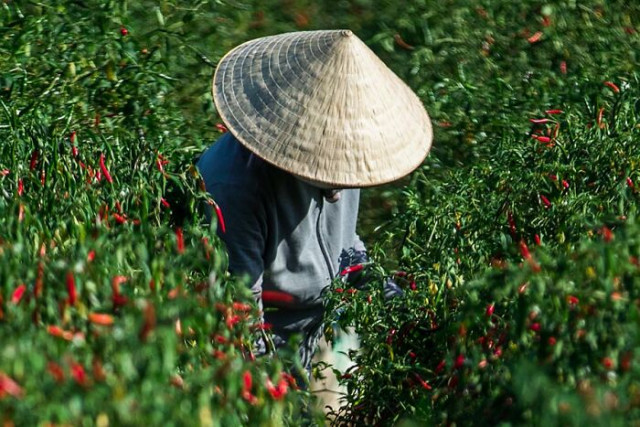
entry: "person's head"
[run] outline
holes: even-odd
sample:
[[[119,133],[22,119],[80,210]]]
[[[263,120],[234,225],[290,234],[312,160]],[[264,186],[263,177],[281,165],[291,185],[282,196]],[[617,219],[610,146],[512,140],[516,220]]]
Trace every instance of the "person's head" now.
[[[357,37],[347,30],[329,30],[289,33],[252,40],[233,49],[219,63],[213,80],[213,96],[219,114],[231,133],[246,147],[259,157],[281,169],[335,194],[337,189],[373,186],[393,181],[407,174],[420,165],[431,147],[432,129],[429,117],[418,97]]]

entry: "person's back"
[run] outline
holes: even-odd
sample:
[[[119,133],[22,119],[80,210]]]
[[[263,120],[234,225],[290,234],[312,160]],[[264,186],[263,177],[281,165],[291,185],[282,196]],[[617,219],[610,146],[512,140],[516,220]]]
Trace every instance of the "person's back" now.
[[[197,165],[205,182],[206,188],[220,208],[225,221],[225,233],[218,229],[219,235],[226,245],[229,256],[229,271],[238,275],[247,274],[257,300],[262,302],[265,322],[271,325],[275,334],[286,340],[291,333],[301,333],[315,335],[322,321],[322,292],[346,265],[350,265],[355,252],[365,250],[355,231],[358,211],[359,189],[343,190],[338,202],[330,203],[325,200],[323,190],[305,182],[263,161],[240,144],[231,134],[227,133],[201,156]]]

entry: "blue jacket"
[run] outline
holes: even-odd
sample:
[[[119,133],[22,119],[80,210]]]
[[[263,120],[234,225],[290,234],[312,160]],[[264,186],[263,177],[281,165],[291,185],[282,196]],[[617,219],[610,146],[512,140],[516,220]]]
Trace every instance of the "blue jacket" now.
[[[226,225],[225,234],[218,227],[218,235],[226,243],[229,259],[229,272],[238,275],[246,274],[257,301],[264,309],[265,322],[272,324],[275,330],[301,332],[317,326],[322,316],[322,293],[344,267],[362,261],[365,248],[356,233],[359,198],[359,189],[342,190],[339,202],[330,203],[323,199],[323,191],[260,159],[239,143],[230,133],[226,133],[202,155],[197,164],[208,191],[221,209]]]

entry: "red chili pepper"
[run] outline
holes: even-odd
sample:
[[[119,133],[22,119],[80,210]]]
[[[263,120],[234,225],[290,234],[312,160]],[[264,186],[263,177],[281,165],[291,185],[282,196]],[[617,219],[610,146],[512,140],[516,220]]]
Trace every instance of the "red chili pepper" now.
[[[163,168],[163,163],[160,157],[157,157],[156,160],[156,165],[158,170],[163,174],[165,174],[164,167]]]
[[[126,216],[116,213],[111,214],[118,224],[124,224],[128,221],[127,220]]]
[[[47,333],[55,337],[61,338],[67,341],[71,341],[74,337],[74,333],[71,331],[65,330],[58,326],[54,325],[50,325],[48,326],[47,327]],[[83,337],[83,333],[77,333],[78,336]]]
[[[517,230],[515,222],[513,216],[511,212],[508,212],[507,217],[509,225],[510,231],[511,236],[515,238],[515,237]]]
[[[532,35],[532,36],[527,39],[529,43],[533,44],[534,43],[539,42],[543,35],[544,34],[540,31],[537,32]]]
[[[246,312],[251,310],[251,305],[245,303],[239,302],[235,301],[237,302],[233,302],[232,306],[233,310],[237,311]]]
[[[75,143],[76,137],[76,131],[72,131],[70,135],[70,141],[73,145]]]
[[[537,234],[534,235],[534,240],[536,245],[539,246],[541,245],[541,239],[539,235]]]
[[[283,378],[281,378],[276,386],[273,385],[270,379],[268,377],[265,385],[267,390],[271,395],[273,399],[277,400],[281,400],[287,393],[288,389],[288,385],[287,381]]]
[[[453,369],[458,369],[462,367],[463,367],[465,360],[465,356],[462,354],[459,354],[454,362]]]
[[[532,135],[532,138],[537,140],[542,143],[549,143],[551,142],[551,138],[547,136],[540,136]]]
[[[95,250],[92,250],[88,253],[87,258],[87,262],[92,262],[95,258],[95,254],[96,256]]]
[[[564,189],[568,189],[570,186],[570,185],[567,180],[562,180],[562,187],[563,185]]]
[[[630,177],[627,177],[626,180],[628,187],[632,189],[634,188],[634,183]]]
[[[222,211],[217,203],[214,203],[214,207],[216,212],[217,217],[219,226],[222,233],[226,233],[225,221],[223,216]]]
[[[446,361],[444,359],[440,361],[434,370],[434,371],[436,374],[440,372],[444,369],[446,365]]]
[[[62,367],[58,364],[54,362],[50,361],[47,364],[47,369],[48,371],[56,381],[57,382],[63,382],[64,380],[64,371]]]
[[[73,157],[77,157],[79,153],[79,152],[76,146],[74,145],[73,144],[71,148],[72,150],[72,155]]]
[[[566,61],[561,61],[560,65],[560,69],[561,73],[566,75],[567,73],[567,65]]]
[[[71,369],[71,374],[74,379],[78,384],[82,386],[86,386],[88,383],[88,378],[85,371],[84,367],[81,364],[77,363],[72,363],[70,367]]]
[[[273,327],[274,326],[270,323],[266,322],[258,322],[251,326],[251,330],[263,330],[267,331],[272,329]]]
[[[246,371],[243,375],[243,389],[241,394],[244,399],[252,405],[255,405],[257,402],[257,397],[253,395],[250,391],[252,387],[252,377],[250,371]]]
[[[252,386],[252,375],[250,371],[245,371],[243,375],[243,390],[251,390]]]
[[[184,246],[183,231],[181,227],[178,227],[175,232],[177,240],[177,249],[179,254],[182,254],[184,251]]]
[[[227,328],[232,329],[236,324],[240,322],[241,319],[239,315],[231,315],[226,317],[225,321]]]
[[[552,205],[548,198],[545,196],[541,194],[540,195],[540,199],[544,205],[547,209],[551,207]]]
[[[614,362],[612,358],[608,357],[604,357],[602,360],[602,364],[604,367],[604,368],[608,370],[612,370],[614,367]]]
[[[525,241],[523,240],[521,240],[519,244],[520,252],[523,258],[527,260],[531,259],[532,257],[529,250],[527,245]]]
[[[224,133],[228,132],[228,128],[223,124],[221,123],[217,123],[215,126],[218,131],[222,133]]]
[[[128,280],[129,279],[125,276],[119,275],[113,277],[111,282],[112,290],[113,294],[118,295],[120,294],[120,285],[127,282]]]
[[[604,111],[604,107],[601,107],[598,112],[597,119],[597,123],[598,125],[601,129],[604,128],[603,117]]]
[[[537,323],[537,322],[530,325],[529,329],[536,332],[540,331],[541,327],[540,323]]]
[[[11,298],[11,302],[12,304],[17,305],[21,300],[27,288],[25,284],[21,284],[16,288],[12,294]]]
[[[620,90],[618,86],[612,82],[610,81],[606,81],[605,80],[604,85],[610,88],[613,92],[618,93],[620,92]]]
[[[70,305],[75,305],[77,298],[77,293],[75,285],[75,279],[73,274],[70,270],[69,272],[68,270],[66,278],[66,283],[68,294],[69,296],[68,301]]]
[[[0,372],[0,398],[6,395],[18,398],[22,397],[23,393],[23,390],[18,383],[4,373]]]
[[[165,198],[161,198],[160,201],[162,205],[166,208],[170,208],[170,204],[169,203]]]
[[[423,389],[430,390],[433,388],[416,373],[414,373],[414,376]]]
[[[397,331],[396,329],[392,328],[388,333],[386,340],[387,345],[391,345],[394,336],[396,335]]]
[[[495,307],[495,305],[493,302],[486,307],[486,309],[485,313],[487,317],[491,317],[493,315]]]
[[[552,336],[548,338],[548,345],[551,346],[555,346],[557,342],[556,338]]]
[[[333,291],[335,291],[335,293],[341,294],[345,291],[344,290],[343,288],[337,288]]]
[[[88,320],[92,323],[99,325],[108,326],[113,325],[114,321],[114,317],[108,314],[98,313],[89,313],[88,318]]]
[[[120,29],[120,32],[123,37],[128,35],[129,33],[128,29],[126,27],[122,26]]]
[[[574,306],[578,304],[579,303],[579,299],[576,297],[572,295],[568,295],[566,298],[568,304],[572,306]]]
[[[410,284],[410,288],[412,291],[416,291],[417,289],[417,285],[415,281],[412,281]]]
[[[551,115],[555,115],[564,113],[564,111],[560,109],[548,109],[550,110],[546,110],[545,113]]]
[[[340,276],[344,276],[349,274],[361,271],[363,269],[363,265],[361,264],[357,264],[359,265],[349,266],[347,267],[340,272]]]
[[[41,172],[41,177],[40,182],[41,180],[41,184],[44,188],[46,181],[46,173],[44,169]]]
[[[608,243],[612,241],[614,237],[612,230],[605,226],[603,227],[602,228],[602,233],[604,241]]]
[[[22,196],[23,195],[24,187],[22,178],[18,179],[18,186],[17,193],[18,191],[18,196]]]
[[[38,149],[34,149],[34,150],[32,153],[30,161],[30,170],[34,170],[36,168],[39,155],[39,153]]]
[[[289,304],[295,302],[295,298],[294,296],[284,292],[278,291],[266,290],[262,290],[262,300],[269,303],[273,302],[280,303],[284,303]]]
[[[545,124],[550,122],[551,120],[547,118],[543,118],[539,119],[530,118],[529,121],[534,124]]]
[[[293,389],[298,389],[297,382],[294,376],[286,372],[281,372],[282,379],[283,377]]]
[[[112,184],[113,180],[105,164],[105,157],[104,153],[101,153],[99,162],[101,171],[108,182]]]

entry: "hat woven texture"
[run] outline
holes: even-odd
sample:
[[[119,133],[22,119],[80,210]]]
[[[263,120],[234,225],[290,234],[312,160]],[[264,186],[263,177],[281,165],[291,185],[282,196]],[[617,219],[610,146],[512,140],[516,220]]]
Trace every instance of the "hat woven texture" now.
[[[213,96],[219,114],[233,135],[252,152],[275,166],[312,182],[335,187],[366,187],[393,181],[409,173],[422,163],[431,146],[432,130],[430,119],[421,102],[409,87],[384,64],[360,39],[348,30],[326,30],[288,33],[256,39],[245,43],[230,51],[219,63],[213,80]]]

